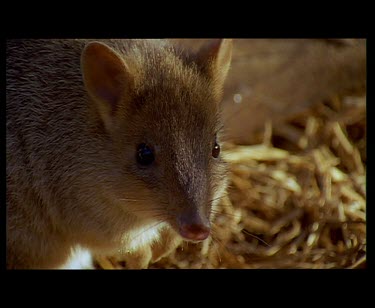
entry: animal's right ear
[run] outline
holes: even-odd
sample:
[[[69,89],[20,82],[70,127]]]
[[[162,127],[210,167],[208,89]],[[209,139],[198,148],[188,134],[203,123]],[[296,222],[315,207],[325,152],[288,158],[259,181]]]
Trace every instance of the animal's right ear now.
[[[89,94],[96,103],[97,107],[107,129],[110,129],[113,125],[121,103],[130,90],[133,79],[126,64],[120,55],[108,46],[99,42],[90,42],[84,49],[81,56],[81,69],[85,86]]]
[[[213,39],[205,42],[200,48],[197,52],[195,56],[195,60],[199,68],[208,76],[214,81],[215,91],[218,97],[221,96],[222,91],[227,74],[230,66],[232,54],[232,39]]]

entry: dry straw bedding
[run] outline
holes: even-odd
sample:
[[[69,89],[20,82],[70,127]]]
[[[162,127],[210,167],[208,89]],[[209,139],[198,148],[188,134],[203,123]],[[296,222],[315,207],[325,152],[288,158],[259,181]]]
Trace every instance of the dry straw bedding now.
[[[366,266],[366,97],[335,97],[329,101],[291,119],[286,123],[272,127],[272,123],[266,123],[262,144],[245,146],[226,143],[223,148],[223,156],[229,164],[229,173],[230,183],[227,195],[222,198],[220,207],[213,220],[212,237],[200,244],[184,243],[171,254],[154,264],[150,264],[150,268],[339,268],[358,268]],[[126,264],[122,262],[113,263],[110,259],[101,261],[98,268],[126,268]]]

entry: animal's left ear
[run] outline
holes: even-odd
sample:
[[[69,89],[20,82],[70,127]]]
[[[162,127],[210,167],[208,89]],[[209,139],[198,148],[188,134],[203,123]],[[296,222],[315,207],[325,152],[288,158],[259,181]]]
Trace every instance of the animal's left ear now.
[[[232,53],[232,39],[213,39],[208,41],[196,52],[195,60],[199,68],[203,70],[208,76],[208,77],[212,79],[215,84],[215,89],[221,94],[228,71],[230,66]]]
[[[86,45],[81,56],[81,67],[84,83],[87,91],[94,101],[96,107],[107,129],[111,130],[118,118],[118,111],[125,99],[130,96],[134,79],[128,66],[123,59],[122,56],[110,47],[103,43],[94,41]]]

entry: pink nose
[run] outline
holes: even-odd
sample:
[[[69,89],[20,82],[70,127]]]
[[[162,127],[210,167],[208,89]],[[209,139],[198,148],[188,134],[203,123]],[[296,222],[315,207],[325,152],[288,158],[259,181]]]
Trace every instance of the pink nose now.
[[[210,228],[202,224],[183,224],[181,225],[180,226],[180,235],[184,238],[188,240],[200,241],[204,240],[209,236],[210,232]]]

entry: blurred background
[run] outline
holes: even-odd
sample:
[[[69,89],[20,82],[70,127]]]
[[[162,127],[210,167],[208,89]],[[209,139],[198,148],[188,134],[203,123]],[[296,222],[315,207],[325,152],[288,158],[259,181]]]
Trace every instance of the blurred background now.
[[[234,39],[233,46],[232,64],[226,82],[223,103],[223,113],[227,131],[227,137],[234,142],[246,144],[259,143],[266,120],[271,120],[277,129],[288,121],[305,113],[323,102],[338,96],[364,95],[366,88],[366,39]],[[173,39],[172,42],[194,50],[198,49],[205,39]]]

